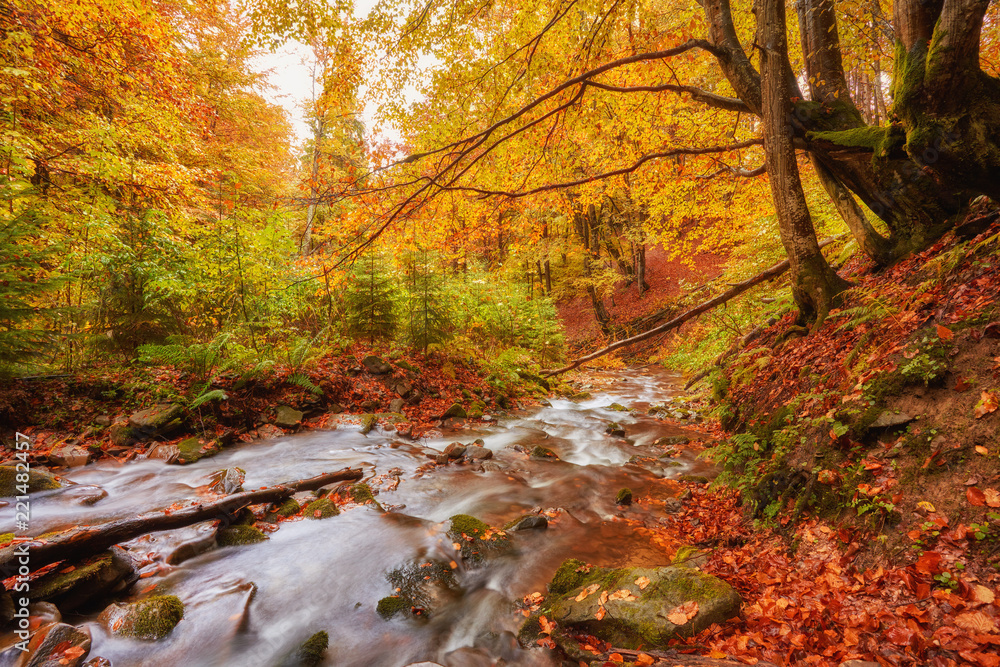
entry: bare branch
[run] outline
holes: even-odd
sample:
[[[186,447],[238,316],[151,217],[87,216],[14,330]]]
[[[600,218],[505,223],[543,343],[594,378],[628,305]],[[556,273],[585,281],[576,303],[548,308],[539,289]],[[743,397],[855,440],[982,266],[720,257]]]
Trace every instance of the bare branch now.
[[[740,99],[723,96],[691,86],[672,84],[665,84],[645,86],[616,86],[588,80],[584,85],[612,92],[626,93],[641,92],[674,92],[690,94],[694,100],[712,107],[730,111],[751,113],[750,107]]]

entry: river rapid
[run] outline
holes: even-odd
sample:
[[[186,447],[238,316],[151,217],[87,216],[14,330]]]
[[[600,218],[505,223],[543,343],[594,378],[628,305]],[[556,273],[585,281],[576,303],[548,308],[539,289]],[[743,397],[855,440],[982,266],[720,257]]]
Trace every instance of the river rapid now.
[[[348,467],[361,468],[385,511],[370,505],[355,507],[325,520],[288,520],[263,543],[211,550],[175,566],[164,565],[161,557],[206,525],[145,536],[124,546],[147,563],[134,593],[152,588],[178,596],[185,604],[184,618],[165,639],[152,643],[109,635],[92,615],[66,617],[65,622],[88,626],[94,639],[90,655],[108,658],[115,667],[149,665],[273,667],[316,631],[327,631],[330,641],[323,665],[399,667],[428,660],[450,667],[502,664],[534,666],[556,665],[546,651],[518,648],[514,635],[524,618],[514,603],[545,586],[561,562],[572,557],[601,566],[668,565],[669,554],[634,529],[622,516],[649,524],[659,517],[641,502],[624,509],[614,503],[617,490],[628,486],[638,498],[677,492],[659,480],[684,474],[711,474],[710,466],[682,449],[676,458],[656,460],[663,450],[649,447],[657,438],[693,434],[647,415],[647,409],[678,394],[679,378],[657,367],[620,371],[593,372],[592,398],[577,402],[553,398],[551,405],[507,416],[490,425],[444,432],[440,437],[409,442],[377,429],[364,436],[354,424],[246,444],[188,466],[167,465],[158,460],[96,463],[70,471],[64,477],[79,485],[97,485],[109,494],[91,507],[75,503],[80,487],[39,494],[32,499],[32,531],[36,534],[74,524],[93,524],[190,501],[204,491],[210,473],[234,466],[246,470],[245,490],[301,479]],[[468,513],[496,527],[526,513],[542,511],[549,517],[549,529],[512,532],[515,553],[490,560],[474,570],[458,565],[459,594],[444,598],[429,620],[398,616],[386,621],[375,612],[378,600],[394,592],[386,574],[416,560],[456,558],[452,540],[445,535],[451,515]],[[470,443],[480,437],[495,456],[483,464],[456,463],[434,467],[429,459],[452,442]],[[555,451],[561,461],[532,459],[524,453],[539,445]],[[625,427],[627,438],[609,436],[604,431],[611,420]],[[13,522],[8,507],[0,509],[0,526]],[[641,465],[628,463],[636,455],[651,457]],[[613,402],[629,407],[631,413],[609,409]]]

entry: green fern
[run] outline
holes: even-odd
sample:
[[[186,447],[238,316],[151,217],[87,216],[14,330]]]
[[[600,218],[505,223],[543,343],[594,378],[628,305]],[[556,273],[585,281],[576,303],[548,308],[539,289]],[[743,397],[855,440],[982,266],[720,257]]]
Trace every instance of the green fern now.
[[[228,395],[224,390],[218,389],[208,391],[204,391],[188,404],[189,409],[193,410],[208,402],[217,400],[220,401],[228,400]]]
[[[307,390],[317,396],[321,396],[324,392],[320,388],[311,381],[307,376],[302,373],[294,373],[288,376],[287,381],[288,382]]]

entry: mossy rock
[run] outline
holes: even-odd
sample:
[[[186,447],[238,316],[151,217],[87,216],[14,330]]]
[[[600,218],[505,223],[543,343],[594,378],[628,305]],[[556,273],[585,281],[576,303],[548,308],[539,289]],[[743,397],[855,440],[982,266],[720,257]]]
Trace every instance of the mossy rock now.
[[[280,662],[280,667],[318,667],[321,663],[325,652],[329,645],[329,638],[328,633],[323,630],[312,635],[290,654],[285,659]]]
[[[218,545],[222,547],[237,546],[253,544],[263,542],[269,539],[263,532],[253,526],[243,525],[235,525],[219,529],[216,536]]]
[[[625,430],[618,422],[612,421],[606,426],[605,433],[613,437],[624,437],[626,434]]]
[[[631,489],[622,487],[616,495],[615,500],[615,505],[626,506],[631,505],[633,500],[633,493]]]
[[[512,551],[512,546],[504,531],[492,527],[478,519],[469,515],[461,514],[450,517],[451,524],[447,534],[456,543],[460,545],[462,559],[469,563],[476,564],[488,558],[497,556]]]
[[[591,392],[582,391],[584,392],[579,392],[571,395],[568,399],[575,401],[579,401],[588,400],[592,398]]]
[[[471,403],[467,414],[468,418],[475,419],[480,419],[486,411],[487,407],[484,402],[477,400]]]
[[[685,436],[668,436],[659,438],[653,443],[653,446],[679,446],[688,444],[691,440]]]
[[[709,478],[701,475],[684,474],[677,477],[676,479],[681,482],[686,482],[698,484],[706,484],[710,482]]]
[[[442,414],[441,419],[456,418],[467,418],[467,411],[458,403],[454,403]]]
[[[696,568],[700,568],[708,562],[709,553],[688,545],[682,545],[677,549],[671,563],[676,566]]]
[[[534,447],[530,452],[530,456],[531,458],[557,461],[562,459],[552,450],[539,445]]]
[[[5,546],[13,542],[15,536],[13,532],[4,533],[0,534],[0,547]]]
[[[336,504],[327,498],[320,498],[308,504],[303,511],[305,517],[311,519],[323,519],[339,515],[340,511]]]
[[[275,425],[282,428],[295,428],[301,425],[304,413],[289,406],[281,405],[276,410],[276,416],[274,422]]]
[[[0,497],[10,497],[24,494],[20,491],[25,490],[30,493],[61,488],[61,484],[49,473],[34,469],[19,473],[15,465],[2,465],[0,469]],[[22,484],[26,484],[26,489],[19,489]],[[21,481],[18,480],[18,474],[22,474]],[[28,476],[24,482],[24,475]]]
[[[424,618],[432,618],[441,609],[448,607],[460,598],[461,590],[458,584],[454,569],[451,564],[437,559],[424,559],[412,561],[388,573],[385,577],[393,588],[394,594],[380,600],[377,610],[385,620],[401,612]]]
[[[127,605],[113,605],[100,614],[99,619],[108,629],[114,635],[144,640],[158,640],[167,636],[181,620],[184,614],[184,605],[178,597],[171,595],[158,595]]]
[[[355,503],[363,505],[371,504],[380,510],[383,509],[374,496],[370,486],[365,482],[352,484],[349,488],[349,493],[351,498]]]
[[[628,412],[630,409],[616,402],[607,406],[606,410],[607,409],[620,412]]]
[[[376,415],[369,413],[361,414],[360,421],[361,428],[360,432],[365,435],[371,432],[376,426],[378,422],[378,419]]]
[[[395,595],[381,598],[377,603],[376,612],[385,620],[389,620],[397,614],[402,612],[409,613],[412,608],[411,601],[401,596]]]
[[[138,579],[138,573],[131,557],[117,546],[107,551],[76,562],[72,569],[61,567],[50,571],[33,582],[27,596],[33,602],[46,601],[54,603],[64,612],[72,611],[89,603],[110,597],[122,593]]]
[[[579,561],[571,560],[562,565],[550,585],[552,593],[544,606],[524,623],[518,637],[526,645],[533,645],[538,637],[538,617],[543,615],[559,624],[551,637],[572,656],[579,651],[579,647],[568,633],[590,634],[621,648],[654,650],[666,646],[671,639],[693,636],[715,623],[722,623],[738,614],[742,602],[737,592],[723,580],[691,568],[681,567],[609,569],[593,568],[589,570]],[[698,612],[682,624],[674,624],[667,618],[679,605],[691,601],[697,603]],[[601,602],[603,592],[615,597]]]
[[[194,436],[180,441],[177,445],[179,454],[175,462],[182,465],[194,463],[203,458],[207,458],[216,455],[220,450],[217,441],[213,440],[206,441],[198,436]]]
[[[296,515],[302,508],[298,501],[293,498],[288,498],[276,507],[267,511],[264,517],[263,521],[267,523],[278,523],[279,519],[286,518]]]

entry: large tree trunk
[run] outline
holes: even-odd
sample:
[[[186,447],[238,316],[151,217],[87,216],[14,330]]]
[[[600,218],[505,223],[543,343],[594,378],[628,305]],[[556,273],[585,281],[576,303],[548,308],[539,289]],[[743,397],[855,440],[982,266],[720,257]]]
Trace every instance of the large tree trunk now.
[[[760,49],[765,159],[782,242],[790,262],[792,292],[800,311],[800,320],[814,319],[821,324],[833,305],[834,299],[848,285],[827,263],[819,247],[802,188],[793,143],[791,92],[790,88],[791,70],[788,57],[783,0],[756,0],[757,44]]]

